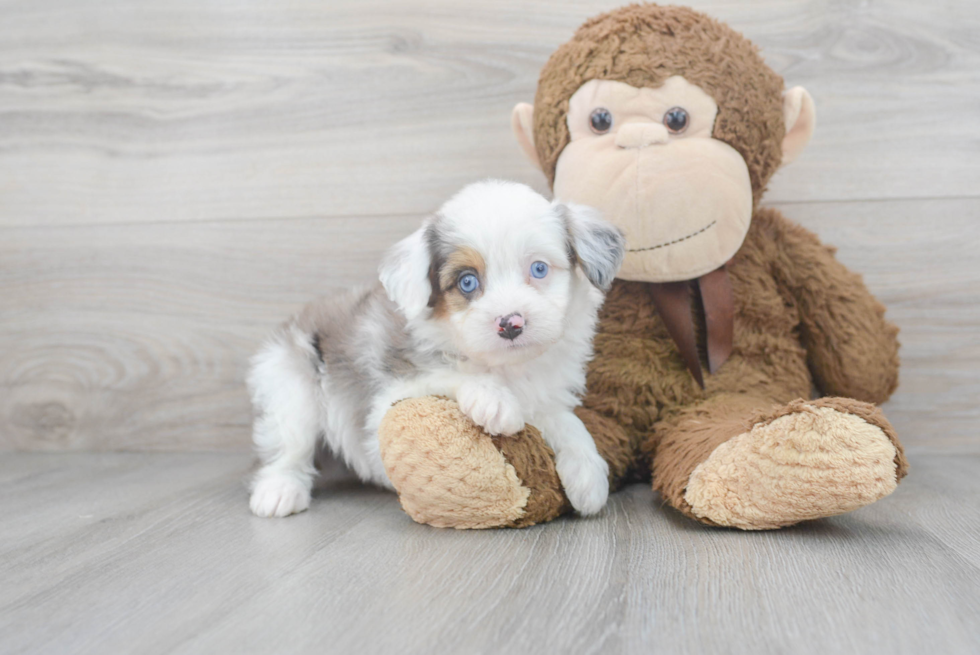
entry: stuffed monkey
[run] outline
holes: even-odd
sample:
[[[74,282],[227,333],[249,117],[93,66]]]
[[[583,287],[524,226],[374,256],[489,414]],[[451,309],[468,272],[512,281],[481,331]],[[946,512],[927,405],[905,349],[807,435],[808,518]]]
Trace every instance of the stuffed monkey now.
[[[884,319],[884,308],[817,237],[759,202],[772,174],[804,149],[814,129],[814,105],[802,87],[784,90],[783,79],[765,64],[754,45],[727,26],[688,8],[631,4],[588,21],[550,57],[541,74],[534,105],[518,104],[511,123],[525,154],[544,172],[557,200],[594,205],[627,236],[627,256],[602,310],[580,415],[609,465],[611,489],[645,478],[674,509],[701,523],[745,529],[770,529],[853,510],[890,494],[909,469],[900,442],[877,405],[886,400],[898,384],[897,329]],[[456,528],[522,526],[553,519],[570,509],[555,472],[554,455],[531,425],[514,437],[491,437],[469,422],[453,402],[439,397],[404,400],[390,410],[381,428],[382,457],[405,510],[418,522]]]

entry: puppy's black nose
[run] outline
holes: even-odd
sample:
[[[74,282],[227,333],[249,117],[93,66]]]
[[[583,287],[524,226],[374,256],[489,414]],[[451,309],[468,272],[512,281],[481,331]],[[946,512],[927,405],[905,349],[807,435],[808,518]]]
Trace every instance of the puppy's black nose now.
[[[524,322],[522,315],[518,313],[512,313],[499,319],[498,324],[498,336],[509,340],[513,340],[523,332]]]

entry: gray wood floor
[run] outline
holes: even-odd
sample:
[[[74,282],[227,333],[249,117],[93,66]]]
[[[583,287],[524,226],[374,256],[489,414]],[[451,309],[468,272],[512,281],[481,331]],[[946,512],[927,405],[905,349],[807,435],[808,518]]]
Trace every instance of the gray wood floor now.
[[[251,517],[241,482],[250,465],[247,455],[189,454],[14,454],[0,460],[0,650],[4,653],[449,653],[834,653],[980,653],[980,490],[975,480],[980,457],[912,453],[913,475],[889,498],[854,513],[776,532],[750,533],[701,527],[662,507],[649,489],[639,484],[613,496],[606,512],[591,520],[566,519],[524,530],[460,532],[416,525],[401,511],[393,494],[361,486],[337,469],[327,472],[309,512],[283,520]]]

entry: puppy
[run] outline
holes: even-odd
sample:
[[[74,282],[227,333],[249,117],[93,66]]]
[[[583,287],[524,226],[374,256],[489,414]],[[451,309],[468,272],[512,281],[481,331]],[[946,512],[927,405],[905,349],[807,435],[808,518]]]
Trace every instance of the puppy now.
[[[320,438],[363,480],[391,488],[380,456],[377,429],[386,411],[399,399],[431,395],[453,397],[468,417],[492,435],[514,435],[527,423],[536,426],[555,453],[557,471],[572,506],[584,516],[603,508],[608,496],[607,466],[588,431],[573,412],[585,390],[585,367],[592,354],[592,341],[598,310],[624,256],[624,236],[588,207],[550,203],[525,185],[490,180],[465,187],[419,229],[390,249],[379,268],[381,286],[312,304],[278,330],[253,359],[248,381],[255,412],[254,443],[262,465],[252,482],[250,508],[258,516],[285,516],[308,508],[315,470],[314,457]]]

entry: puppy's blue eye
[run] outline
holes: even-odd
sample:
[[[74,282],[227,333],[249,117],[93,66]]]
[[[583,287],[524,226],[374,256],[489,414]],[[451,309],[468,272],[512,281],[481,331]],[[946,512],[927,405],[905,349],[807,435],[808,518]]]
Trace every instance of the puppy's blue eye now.
[[[539,279],[544,278],[548,274],[549,268],[547,264],[540,261],[532,263],[530,271],[532,276]]]
[[[479,286],[479,281],[476,275],[469,273],[460,277],[457,283],[458,287],[463,293],[468,294],[474,292]]]

